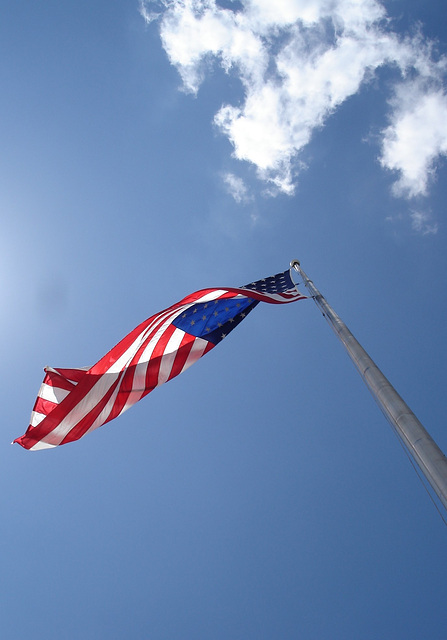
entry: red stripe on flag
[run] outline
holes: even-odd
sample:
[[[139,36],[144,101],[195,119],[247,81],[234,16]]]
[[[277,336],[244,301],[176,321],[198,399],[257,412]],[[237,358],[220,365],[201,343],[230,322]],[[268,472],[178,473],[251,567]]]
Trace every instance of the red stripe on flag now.
[[[86,374],[89,368],[54,368],[61,376],[67,380],[77,384]]]
[[[49,400],[47,400],[39,396],[36,400],[33,410],[46,416],[52,412],[58,405],[58,403],[55,403]]]
[[[96,419],[106,406],[113,394],[119,382],[119,378],[118,378],[94,408],[70,430],[60,443],[61,445],[70,442],[74,441],[82,437],[91,427]],[[111,419],[109,416],[106,420],[102,421],[100,426]]]
[[[71,382],[57,373],[51,371],[47,371],[43,382],[48,385],[57,388],[63,389],[67,391],[71,391],[76,385],[72,382]]]
[[[146,394],[153,390],[158,384],[158,377],[162,358],[166,347],[169,340],[177,328],[171,323],[165,330],[161,336],[154,349],[147,367],[145,388],[147,392]]]
[[[58,426],[58,425],[67,415],[87,394],[96,383],[98,376],[86,375],[65,399],[60,403],[35,427],[29,427],[25,434],[14,441],[29,449],[42,440]]]
[[[194,293],[186,297],[179,302],[152,316],[139,325],[125,337],[91,368],[89,372],[95,374],[99,374],[104,372],[111,367],[115,361],[124,353],[153,322],[162,321],[173,312],[184,305],[193,303],[205,295],[214,291],[214,289],[206,289]]]
[[[122,411],[132,394],[136,391],[141,391],[138,397],[130,404],[134,404],[142,396],[144,389],[139,390],[134,387],[134,379],[137,365],[140,364],[144,366],[144,362],[139,363],[140,359],[143,355],[145,350],[156,335],[164,323],[168,321],[168,317],[164,314],[162,319],[153,326],[150,332],[145,337],[124,373],[121,379],[119,393],[114,403],[111,413],[107,419],[108,422],[118,416]],[[175,329],[170,323],[161,335],[157,344],[158,348],[163,348],[163,341],[166,335],[172,334]],[[149,359],[152,361],[154,351]],[[147,363],[146,370],[147,377],[147,367],[150,363]]]
[[[117,417],[122,411],[133,389],[133,382],[135,371],[135,365],[126,369],[121,377],[119,385],[119,390],[110,412],[105,422],[107,422]]]
[[[190,353],[196,338],[186,332],[181,342],[175,358],[173,366],[168,379],[169,380],[175,377],[181,373],[184,366]]]

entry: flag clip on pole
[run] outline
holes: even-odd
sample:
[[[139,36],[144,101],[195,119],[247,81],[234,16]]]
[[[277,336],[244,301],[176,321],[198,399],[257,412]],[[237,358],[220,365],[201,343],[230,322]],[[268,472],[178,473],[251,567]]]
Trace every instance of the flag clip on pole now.
[[[447,511],[447,458],[414,414],[339,317],[303,270],[298,260],[291,260],[290,267],[299,273],[304,285],[330,325],[346,349],[349,355],[382,411],[406,448],[425,476]]]

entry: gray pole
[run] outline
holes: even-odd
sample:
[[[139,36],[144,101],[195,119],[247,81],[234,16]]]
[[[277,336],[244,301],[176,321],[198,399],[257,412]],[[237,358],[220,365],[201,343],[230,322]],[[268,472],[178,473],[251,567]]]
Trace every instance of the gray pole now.
[[[447,511],[447,458],[443,453],[417,418],[335,312],[302,269],[298,260],[292,260],[290,266],[298,272],[303,280],[303,283],[344,346],[366,384],[388,420],[438,496],[444,507]]]

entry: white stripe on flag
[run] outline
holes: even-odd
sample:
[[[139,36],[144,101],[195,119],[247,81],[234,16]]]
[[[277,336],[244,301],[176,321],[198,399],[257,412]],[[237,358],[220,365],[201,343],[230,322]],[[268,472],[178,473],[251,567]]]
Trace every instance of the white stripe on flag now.
[[[160,364],[157,385],[158,386],[165,383],[169,378],[176,356],[182,340],[185,334],[183,330],[176,328],[169,340],[165,348]]]
[[[85,433],[89,433],[99,427],[106,422],[112,410],[113,410],[115,401],[120,390],[120,384],[118,384],[111,397],[101,412],[89,428]]]
[[[189,354],[187,359],[180,373],[184,372],[202,356],[205,350],[210,343],[206,340],[199,337],[196,337]]]
[[[31,414],[30,425],[33,427],[37,426],[46,416],[46,415],[39,412],[34,411],[33,410]]]
[[[56,428],[46,435],[42,440],[48,444],[57,446],[80,421],[95,407],[99,404],[119,376],[119,374],[111,374],[107,373],[102,375],[88,392],[82,399],[61,421]]]
[[[52,402],[58,404],[70,393],[70,391],[56,387],[43,383],[40,388],[38,395],[41,398]]]

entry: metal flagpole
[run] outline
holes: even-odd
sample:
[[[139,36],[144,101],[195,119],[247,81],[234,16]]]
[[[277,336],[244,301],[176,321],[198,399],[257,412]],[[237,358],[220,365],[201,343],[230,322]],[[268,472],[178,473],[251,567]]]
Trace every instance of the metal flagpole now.
[[[417,418],[335,312],[302,269],[298,260],[292,260],[289,266],[298,272],[311,296],[336,334],[343,344],[366,384],[388,420],[438,496],[444,507],[447,511],[447,458],[431,437]]]

